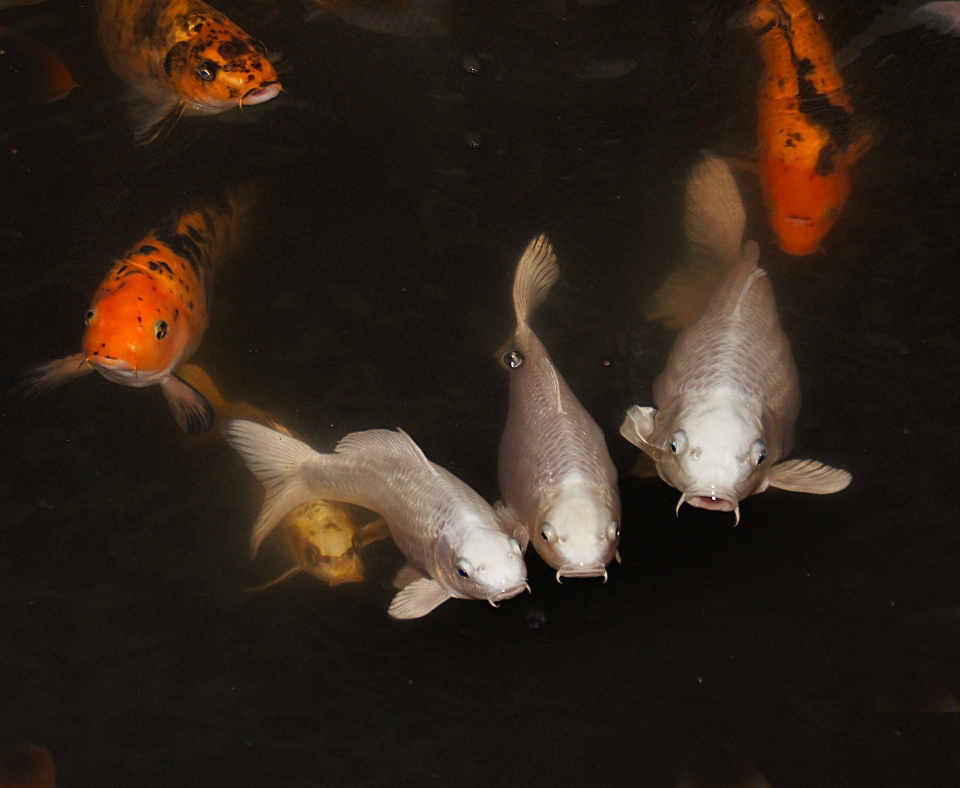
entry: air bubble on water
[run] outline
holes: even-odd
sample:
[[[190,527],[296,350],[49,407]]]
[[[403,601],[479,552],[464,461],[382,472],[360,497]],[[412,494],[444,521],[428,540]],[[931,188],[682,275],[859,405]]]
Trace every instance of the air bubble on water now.
[[[479,148],[482,143],[482,138],[479,132],[466,132],[464,136],[465,143],[472,148]]]
[[[480,58],[474,55],[463,55],[462,65],[463,69],[469,73],[474,74],[479,72],[480,68]]]
[[[542,610],[536,607],[529,607],[525,612],[524,616],[527,626],[531,629],[540,629],[546,622],[546,617]]]

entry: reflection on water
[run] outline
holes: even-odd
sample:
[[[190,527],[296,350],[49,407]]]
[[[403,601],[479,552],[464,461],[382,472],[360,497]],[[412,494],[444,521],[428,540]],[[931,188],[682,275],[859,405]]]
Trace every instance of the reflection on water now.
[[[53,752],[60,785],[362,785],[678,784],[694,753],[728,736],[771,785],[941,785],[956,782],[960,761],[925,718],[869,711],[917,708],[917,686],[960,697],[955,620],[960,533],[955,499],[960,317],[957,312],[960,187],[960,41],[919,27],[881,36],[842,71],[853,106],[879,130],[877,143],[853,169],[850,198],[818,255],[792,259],[778,250],[753,175],[736,173],[748,216],[747,237],[758,239],[798,367],[803,397],[795,453],[851,470],[849,490],[822,498],[771,491],[743,502],[744,518],[685,507],[674,517],[677,494],[659,480],[630,477],[636,451],[616,433],[627,407],[650,400],[676,332],[644,321],[644,305],[684,255],[683,183],[701,148],[747,159],[756,145],[756,85],[763,67],[751,36],[725,26],[740,2],[453,2],[437,7],[444,35],[398,37],[371,31],[331,12],[309,23],[297,2],[224,1],[222,11],[281,57],[283,93],[267,103],[210,117],[182,118],[162,145],[134,147],[124,87],[100,55],[91,4],[51,0],[3,10],[0,24],[56,50],[81,88],[52,105],[29,105],[11,88],[0,93],[0,340],[5,370],[76,352],[91,295],[117,258],[173,211],[250,179],[263,185],[250,242],[221,267],[211,288],[210,327],[195,357],[231,401],[246,401],[325,452],[350,430],[402,426],[434,460],[495,501],[497,448],[507,413],[508,382],[492,355],[514,328],[509,289],[518,256],[532,236],[548,232],[563,272],[534,326],[571,389],[603,430],[622,481],[622,563],[601,580],[555,581],[551,569],[528,551],[532,595],[490,606],[451,601],[417,622],[395,622],[385,614],[403,558],[388,539],[363,548],[363,581],[329,587],[301,574],[259,595],[243,592],[290,566],[279,554],[253,565],[247,548],[261,493],[238,457],[219,439],[185,446],[159,391],[116,386],[92,375],[29,403],[4,399],[0,469],[0,748],[35,741]],[[825,0],[816,6],[835,46],[866,31],[881,4]]]

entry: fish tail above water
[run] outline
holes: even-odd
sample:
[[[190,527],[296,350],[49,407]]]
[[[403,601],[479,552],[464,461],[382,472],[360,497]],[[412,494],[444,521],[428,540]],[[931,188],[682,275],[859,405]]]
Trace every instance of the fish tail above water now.
[[[287,513],[296,507],[313,500],[316,496],[311,493],[301,470],[303,463],[321,455],[306,444],[280,432],[252,422],[240,420],[232,420],[224,423],[221,430],[225,438],[239,453],[250,470],[265,488],[266,495],[264,503],[251,535],[251,557],[255,557],[261,543]]]
[[[559,269],[554,251],[546,235],[542,234],[529,243],[521,259],[515,277],[513,291],[513,300],[518,327],[528,325],[535,310],[545,299],[559,276]]]

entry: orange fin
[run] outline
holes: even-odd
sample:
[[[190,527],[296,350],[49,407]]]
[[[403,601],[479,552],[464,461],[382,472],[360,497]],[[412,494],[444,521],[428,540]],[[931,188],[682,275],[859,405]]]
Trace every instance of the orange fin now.
[[[37,104],[49,103],[65,98],[74,89],[79,87],[55,50],[19,33],[0,27],[0,39],[8,39],[29,63],[31,84],[29,92],[29,102]]]

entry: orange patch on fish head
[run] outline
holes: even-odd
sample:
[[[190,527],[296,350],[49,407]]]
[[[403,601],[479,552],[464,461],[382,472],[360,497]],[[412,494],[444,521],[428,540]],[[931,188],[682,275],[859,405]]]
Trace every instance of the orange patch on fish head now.
[[[189,338],[189,322],[173,298],[159,289],[152,278],[143,273],[135,271],[121,280],[120,284],[97,297],[86,314],[87,329],[84,336],[83,349],[90,362],[97,366],[109,367],[126,366],[143,374],[158,373],[169,370],[174,366]]]
[[[273,65],[267,57],[267,49],[261,42],[247,35],[237,26],[206,21],[196,24],[193,38],[177,43],[168,53],[163,67],[183,100],[201,109],[228,109],[234,106],[262,103],[275,97],[282,89]]]
[[[355,548],[355,529],[349,512],[339,505],[316,501],[303,507],[288,518],[287,538],[297,558],[298,565],[305,571],[333,586],[345,582],[358,582],[363,580],[363,564]]]

